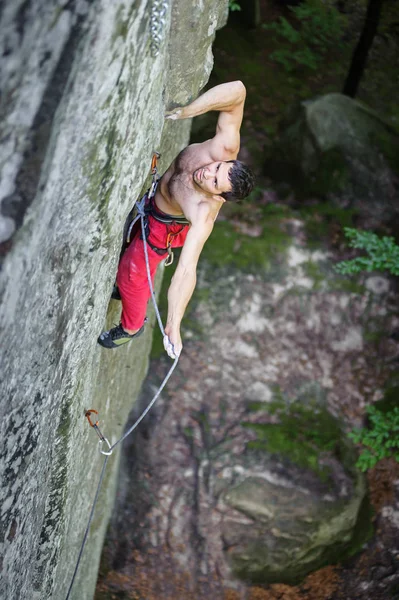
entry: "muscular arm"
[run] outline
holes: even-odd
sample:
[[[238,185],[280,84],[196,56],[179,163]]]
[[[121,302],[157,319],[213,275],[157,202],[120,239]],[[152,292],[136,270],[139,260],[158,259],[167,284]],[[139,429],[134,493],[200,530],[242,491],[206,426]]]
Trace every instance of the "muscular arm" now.
[[[246,91],[245,87],[241,81],[235,81],[216,86],[210,89],[187,106],[174,110],[166,118],[175,119],[182,119],[194,117],[210,111],[220,111],[215,137],[199,146],[205,146],[214,160],[224,159],[223,153],[230,155],[237,155],[240,143],[240,139],[239,132],[243,116],[243,112],[246,95]]]
[[[186,308],[195,288],[196,282],[196,270],[199,257],[205,242],[209,236],[213,228],[214,223],[213,219],[203,214],[190,228],[174,275],[168,291],[168,314],[165,332],[174,346],[174,354],[179,355],[182,348],[182,343],[180,333],[180,325]]]
[[[237,106],[241,104],[245,101],[245,88],[241,81],[235,81],[218,85],[212,88],[200,96],[190,104],[184,107],[176,109],[167,117],[169,118],[180,119],[191,118],[205,113],[211,111],[221,111],[230,112],[236,110]]]

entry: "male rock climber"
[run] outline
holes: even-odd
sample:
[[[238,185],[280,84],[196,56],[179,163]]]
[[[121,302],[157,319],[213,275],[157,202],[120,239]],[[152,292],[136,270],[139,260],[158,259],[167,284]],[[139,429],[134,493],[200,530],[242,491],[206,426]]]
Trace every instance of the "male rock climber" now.
[[[147,225],[149,231],[148,248],[151,275],[153,280],[158,264],[167,257],[167,246],[183,248],[168,291],[168,311],[165,331],[164,346],[169,356],[174,358],[180,354],[182,347],[180,325],[187,305],[193,293],[196,283],[196,269],[201,251],[214,226],[217,215],[224,202],[238,200],[248,196],[253,187],[253,176],[250,170],[236,159],[240,145],[240,128],[242,120],[246,91],[242,82],[237,81],[219,85],[209,90],[188,105],[174,110],[165,117],[173,120],[191,118],[210,111],[219,111],[216,133],[213,138],[202,143],[189,145],[177,157],[159,181],[155,195],[151,201]],[[144,253],[143,241],[139,230],[122,256],[117,273],[117,284],[122,302],[121,324],[101,334],[97,341],[106,348],[115,348],[139,336],[143,331],[147,305],[150,295]]]

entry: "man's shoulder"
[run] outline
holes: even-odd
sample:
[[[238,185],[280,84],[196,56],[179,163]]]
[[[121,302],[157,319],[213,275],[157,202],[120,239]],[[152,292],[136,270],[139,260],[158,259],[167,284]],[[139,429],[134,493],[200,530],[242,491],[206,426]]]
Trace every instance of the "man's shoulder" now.
[[[214,159],[211,153],[211,141],[209,140],[202,143],[192,143],[181,151],[176,160],[176,170],[193,170],[207,164],[211,163]],[[221,155],[218,160],[224,160]]]
[[[217,216],[219,211],[221,207],[221,203],[211,199],[203,197],[191,207],[190,214],[190,220],[193,226],[198,227],[196,228],[212,229]]]

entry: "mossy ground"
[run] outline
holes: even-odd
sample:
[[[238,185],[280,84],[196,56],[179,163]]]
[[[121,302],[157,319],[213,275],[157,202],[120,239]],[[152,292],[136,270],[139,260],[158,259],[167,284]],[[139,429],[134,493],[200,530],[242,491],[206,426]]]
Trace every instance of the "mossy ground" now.
[[[250,411],[256,413],[267,411],[268,415],[278,416],[278,423],[256,423],[244,421],[243,426],[253,430],[258,438],[248,443],[248,449],[282,455],[288,460],[299,467],[309,469],[317,474],[323,483],[329,480],[330,469],[319,464],[320,454],[328,452],[339,460],[343,460],[343,434],[341,426],[338,420],[330,414],[326,408],[313,401],[306,403],[299,401],[287,404],[286,400],[279,394],[280,398],[269,404],[254,402],[249,405]],[[353,466],[346,459],[349,469],[353,470]]]

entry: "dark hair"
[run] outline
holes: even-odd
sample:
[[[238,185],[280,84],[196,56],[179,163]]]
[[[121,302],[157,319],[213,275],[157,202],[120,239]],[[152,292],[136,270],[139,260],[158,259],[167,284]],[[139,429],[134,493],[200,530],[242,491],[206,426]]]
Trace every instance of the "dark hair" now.
[[[219,194],[227,201],[238,201],[248,196],[251,192],[254,186],[254,176],[251,170],[244,164],[240,161],[236,160],[225,161],[233,164],[228,174],[228,178],[232,186],[231,191]]]

